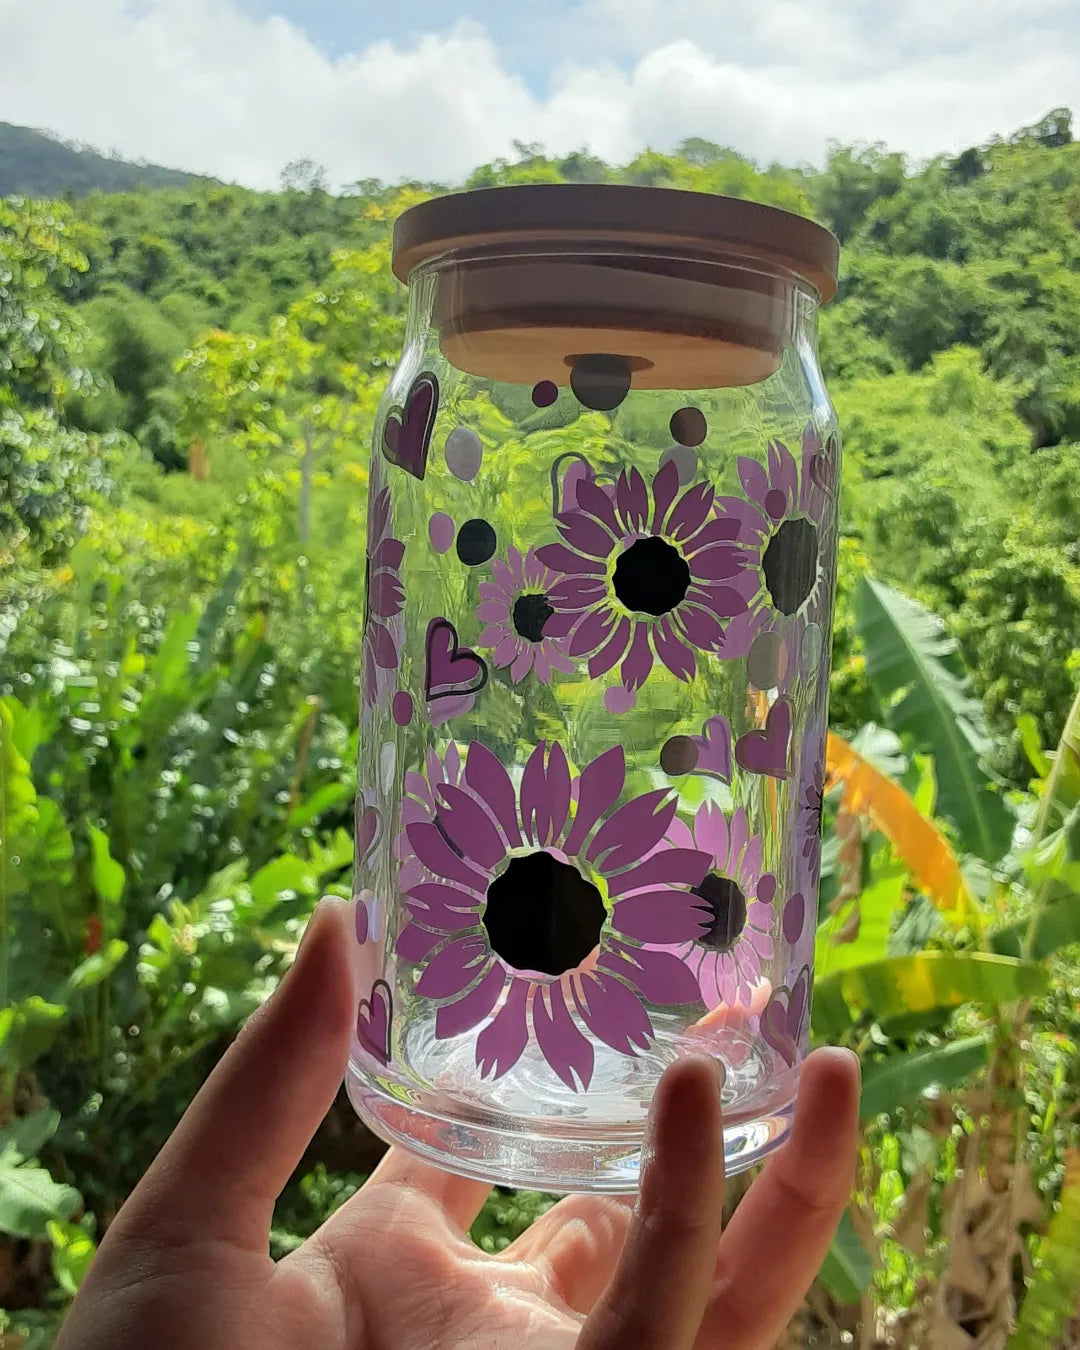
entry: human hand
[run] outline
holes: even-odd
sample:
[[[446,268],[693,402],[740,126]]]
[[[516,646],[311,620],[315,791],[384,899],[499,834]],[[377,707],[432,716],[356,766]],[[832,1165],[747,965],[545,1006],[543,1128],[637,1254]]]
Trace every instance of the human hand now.
[[[456,1350],[768,1350],[783,1329],[819,1268],[847,1199],[855,1154],[859,1070],[851,1053],[818,1051],[805,1063],[792,1136],[753,1184],[721,1238],[724,1183],[717,1067],[705,1057],[686,1058],[667,1070],[656,1094],[650,1125],[651,1144],[638,1199],[568,1196],[498,1256],[484,1255],[467,1236],[490,1188],[440,1171],[392,1148],[365,1186],[296,1251],[275,1265],[266,1250],[274,1203],[339,1088],[349,1049],[356,998],[348,960],[351,914],[346,901],[326,900],[316,911],[294,965],[277,993],[239,1035],[111,1226],[60,1335],[56,1350]]]

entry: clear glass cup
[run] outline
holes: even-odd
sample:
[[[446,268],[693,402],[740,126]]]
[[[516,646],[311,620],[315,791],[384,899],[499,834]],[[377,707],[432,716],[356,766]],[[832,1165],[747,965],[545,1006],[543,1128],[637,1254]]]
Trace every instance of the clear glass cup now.
[[[815,354],[817,305],[835,289],[836,240],[812,223],[746,202],[645,189],[548,186],[466,194],[418,206],[398,223],[394,266],[411,290],[406,345],[380,411],[372,454],[356,831],[357,965],[362,991],[347,1087],[357,1111],[375,1132],[452,1171],[550,1191],[635,1189],[648,1104],[665,1065],[702,1050],[723,1062],[728,1170],[755,1164],[787,1134],[808,1034],[836,541],[840,441]]]

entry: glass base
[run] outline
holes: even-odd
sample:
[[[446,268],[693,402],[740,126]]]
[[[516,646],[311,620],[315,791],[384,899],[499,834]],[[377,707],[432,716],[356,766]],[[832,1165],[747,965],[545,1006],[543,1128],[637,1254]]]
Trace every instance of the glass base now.
[[[439,1070],[428,1080],[434,1087],[420,1089],[391,1065],[387,1069],[356,1048],[347,1073],[346,1088],[356,1112],[376,1135],[449,1172],[505,1186],[555,1193],[589,1192],[630,1193],[637,1190],[648,1105],[663,1067],[688,1051],[712,1053],[724,1066],[725,1157],[728,1176],[758,1164],[781,1144],[789,1132],[797,1088],[798,1067],[777,1077],[769,1072],[756,1046],[746,1038],[710,1038],[710,1043],[660,1036],[650,1053],[635,1057],[598,1054],[588,1095],[576,1094],[531,1063],[528,1052],[509,1074],[494,1082],[477,1082],[471,1051],[460,1062],[446,1043],[439,1044]],[[411,1047],[423,1059],[422,1045]]]

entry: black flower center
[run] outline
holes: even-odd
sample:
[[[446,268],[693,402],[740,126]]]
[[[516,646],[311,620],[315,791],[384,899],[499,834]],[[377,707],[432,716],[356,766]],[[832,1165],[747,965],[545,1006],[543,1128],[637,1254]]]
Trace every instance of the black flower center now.
[[[710,928],[696,939],[699,944],[717,952],[726,953],[732,950],[745,927],[747,918],[747,904],[745,896],[736,882],[721,874],[710,872],[691,892],[705,902],[710,916]]]
[[[816,575],[818,547],[817,529],[807,518],[785,520],[774,534],[767,547],[762,562],[767,587],[774,605],[782,614],[794,614],[810,596]]]
[[[543,850],[512,859],[504,872],[489,885],[483,921],[492,949],[512,968],[557,976],[576,967],[597,946],[606,910],[598,888],[584,879],[574,866],[561,862]]]
[[[674,546],[656,535],[636,540],[620,556],[616,563],[613,579],[615,594],[628,610],[661,616],[676,608],[684,598],[692,580],[689,566]]]
[[[517,633],[523,638],[534,643],[541,642],[544,626],[555,611],[544,594],[522,594],[514,602],[512,613],[512,622]]]

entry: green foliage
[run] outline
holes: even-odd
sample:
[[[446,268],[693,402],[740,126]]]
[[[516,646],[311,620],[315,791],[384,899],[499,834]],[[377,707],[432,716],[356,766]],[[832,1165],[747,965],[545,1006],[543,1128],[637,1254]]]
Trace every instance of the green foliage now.
[[[976,1035],[913,1054],[902,1052],[879,1060],[864,1073],[860,1103],[860,1118],[867,1120],[884,1113],[894,1112],[899,1104],[913,1103],[923,1094],[933,1090],[945,1090],[962,1083],[986,1064],[988,1055],[988,1036]]]
[[[1080,1285],[1080,1160],[1074,1152],[1068,1160],[1068,1169],[1057,1209],[1045,1235],[1039,1242],[1037,1252],[1038,1268],[1024,1301],[1018,1324],[1008,1342],[1008,1350],[1040,1350],[1058,1343],[1075,1315],[1077,1290]]]
[[[992,790],[980,766],[991,749],[981,706],[971,693],[965,676],[955,670],[956,644],[944,636],[942,622],[908,598],[867,576],[860,595],[859,626],[867,652],[867,671],[892,727],[915,748],[936,753],[939,811],[956,826],[963,847],[990,863],[1007,851],[1013,824],[1001,796]]]
[[[74,206],[0,201],[0,1121],[0,1227],[49,1247],[56,1305],[77,1289],[100,1232],[233,1032],[277,984],[319,890],[348,890],[357,660],[362,611],[367,450],[379,395],[400,350],[406,293],[389,275],[390,222],[435,187],[368,184],[331,196],[315,164],[292,164],[280,195],[191,180],[154,191],[92,192]],[[1021,999],[1030,1004],[1030,1145],[1046,1193],[1062,1188],[1061,1151],[1075,1145],[1080,1026],[1070,948],[1080,941],[1076,766],[1056,745],[1080,670],[1080,331],[1079,156],[1059,115],[1013,138],[917,167],[881,148],[833,148],[823,172],[758,167],[731,150],[694,137],[669,155],[649,148],[622,167],[527,145],[474,173],[469,184],[615,180],[733,194],[825,218],[846,241],[840,297],[822,318],[823,359],[846,438],[831,715],[864,755],[950,832],[982,907],[946,924],[892,845],[863,820],[841,896],[837,840],[827,843],[813,1031],[856,1047],[864,1062],[863,1116],[882,1170],[874,1201],[880,1230],[920,1168],[935,1175],[929,1230],[941,1242],[940,1191],[955,1172],[955,1146],[924,1128],[933,1099],[979,1079],[994,1019]],[[467,411],[498,464],[496,490],[525,498],[534,456],[571,448],[607,463],[622,452],[603,417],[538,414],[519,438],[520,409],[481,396]],[[895,1248],[878,1270],[847,1219],[821,1274],[835,1300],[913,1296],[923,1269]],[[274,1222],[273,1252],[289,1251],[353,1193],[364,1178],[317,1165],[289,1187]],[[500,1251],[551,1203],[549,1197],[495,1192],[472,1232],[483,1250]],[[548,715],[499,685],[489,705],[492,738],[510,743]],[[52,1343],[51,1311],[0,1317],[31,1348]],[[1057,1245],[1038,1253],[1058,1288]]]
[[[851,1305],[859,1302],[861,1296],[870,1283],[873,1275],[871,1259],[855,1231],[849,1216],[846,1212],[842,1219],[837,1233],[819,1273],[819,1279],[840,1305]]]

